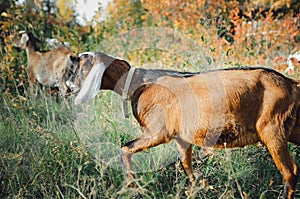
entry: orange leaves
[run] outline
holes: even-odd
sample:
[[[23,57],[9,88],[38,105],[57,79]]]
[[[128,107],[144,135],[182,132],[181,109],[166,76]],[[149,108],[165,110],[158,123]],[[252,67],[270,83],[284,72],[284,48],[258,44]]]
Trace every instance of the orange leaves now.
[[[273,57],[278,54],[288,54],[290,48],[294,48],[296,39],[300,36],[297,30],[297,24],[299,20],[291,15],[287,15],[279,20],[274,15],[272,10],[266,11],[267,2],[261,2],[265,7],[262,9],[252,2],[245,2],[244,4],[237,0],[228,1],[224,0],[210,1],[199,0],[195,1],[185,1],[165,0],[161,1],[155,0],[143,0],[138,4],[133,4],[132,1],[124,0],[116,1],[110,7],[108,11],[108,18],[104,25],[107,29],[103,33],[104,37],[108,39],[117,33],[124,34],[129,30],[139,27],[152,26],[165,27],[177,30],[207,49],[208,53],[216,59],[216,65],[222,66],[227,63],[231,65],[272,65]],[[129,60],[139,59],[141,55],[131,54]]]
[[[199,9],[202,4],[198,4],[194,2],[186,1],[165,1],[161,2],[157,1],[152,1],[148,0],[150,1],[144,1],[144,7],[149,10],[150,14],[151,12],[155,22],[159,25],[166,24],[173,24],[176,29],[180,29],[187,30],[188,28],[196,25],[200,15]],[[168,23],[165,22],[170,22]]]
[[[99,21],[102,11],[98,11],[92,23],[82,26],[67,22],[74,19],[73,3],[77,0],[58,0],[56,5],[46,5],[45,1],[37,0],[41,13],[19,6],[1,13],[0,18],[0,42],[3,46],[0,50],[0,55],[2,62],[0,66],[0,83],[5,75],[5,83],[9,83],[14,86],[9,80],[16,79],[26,83],[26,74],[23,66],[27,64],[24,54],[14,51],[12,44],[13,38],[10,34],[26,29],[35,32],[42,40],[46,37],[55,37],[62,41],[68,41],[76,52],[81,52],[89,50],[108,52],[116,56],[123,56],[135,65],[143,64],[147,62],[158,62],[163,65],[172,65],[179,69],[181,64],[183,68],[191,66],[185,62],[189,58],[182,56],[174,56],[174,52],[166,52],[159,49],[155,51],[147,49],[139,50],[139,45],[145,40],[137,38],[131,30],[149,27],[165,27],[177,31],[205,49],[206,53],[213,59],[218,66],[249,65],[260,65],[269,66],[276,65],[275,58],[280,56],[287,57],[289,53],[299,50],[300,34],[298,25],[300,20],[299,5],[296,1],[286,0],[276,1],[276,5],[270,0],[243,1],[233,0],[219,0],[213,1],[197,0],[115,0],[107,6],[105,21]],[[166,42],[162,47],[169,46],[175,52],[186,47],[182,45],[172,46]],[[280,6],[284,6],[285,13],[279,13]],[[136,46],[137,52],[131,51],[130,46]],[[106,41],[110,45],[103,45]],[[157,35],[164,37],[168,35]],[[286,8],[290,5],[290,10]],[[121,55],[117,53],[125,53]]]

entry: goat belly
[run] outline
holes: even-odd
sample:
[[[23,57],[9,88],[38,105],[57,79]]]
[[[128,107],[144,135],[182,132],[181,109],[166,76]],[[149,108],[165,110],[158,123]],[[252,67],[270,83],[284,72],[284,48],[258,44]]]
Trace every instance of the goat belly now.
[[[40,82],[42,85],[47,86],[57,86],[57,82],[58,83],[57,79],[52,76],[47,76],[47,73],[38,73],[37,72],[36,77],[39,83]]]
[[[255,127],[255,123],[253,124],[249,123],[246,119],[239,116],[238,117],[230,113],[218,113],[221,114],[217,116],[212,113],[211,115],[207,115],[205,122],[202,122],[198,129],[193,133],[184,133],[183,137],[189,135],[189,137],[193,137],[192,143],[198,146],[220,148],[224,148],[226,143],[226,147],[242,147],[250,144],[254,144],[259,141],[258,135]],[[220,120],[214,120],[215,118]]]
[[[228,124],[222,128],[212,129],[208,129],[204,132],[197,132],[195,135],[193,144],[200,146],[207,147],[222,148],[227,147],[231,148],[232,147],[242,147],[250,144],[254,144],[258,142],[260,140],[259,139],[255,130],[256,129],[247,129],[240,126],[233,126],[233,124]]]
[[[45,62],[41,62],[39,66],[35,68],[34,67],[34,72],[35,76],[39,83],[46,86],[53,86],[56,82],[55,78],[52,75],[52,74],[46,66],[47,66],[47,63]]]

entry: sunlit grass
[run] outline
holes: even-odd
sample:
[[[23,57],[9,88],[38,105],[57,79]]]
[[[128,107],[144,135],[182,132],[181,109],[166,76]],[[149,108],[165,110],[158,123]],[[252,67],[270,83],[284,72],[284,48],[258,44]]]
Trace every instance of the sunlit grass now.
[[[86,105],[76,107],[72,105],[72,101],[67,104],[63,102],[57,103],[55,98],[41,97],[37,99],[27,98],[18,101],[18,105],[9,103],[1,107],[0,140],[1,198],[131,198],[139,194],[146,198],[210,198],[241,198],[241,194],[246,198],[278,198],[282,193],[282,183],[281,176],[277,170],[269,154],[263,146],[254,146],[238,149],[214,150],[210,155],[202,157],[198,147],[194,147],[194,166],[197,179],[197,186],[193,193],[188,193],[188,187],[187,178],[178,162],[176,149],[169,148],[166,152],[171,152],[175,157],[165,157],[161,152],[166,145],[138,154],[134,161],[136,169],[141,168],[136,175],[136,181],[139,186],[135,190],[128,189],[124,181],[122,168],[120,164],[118,151],[121,145],[132,139],[141,132],[137,124],[132,118],[128,120],[124,118],[119,97],[108,91],[103,91],[100,97]],[[14,100],[4,97],[8,103]]]

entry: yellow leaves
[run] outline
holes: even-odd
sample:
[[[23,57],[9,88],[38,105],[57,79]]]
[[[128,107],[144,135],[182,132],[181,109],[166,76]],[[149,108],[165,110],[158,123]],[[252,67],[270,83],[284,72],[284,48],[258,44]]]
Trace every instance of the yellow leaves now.
[[[269,184],[270,187],[274,185],[274,181],[271,177]]]
[[[1,25],[2,23],[1,28],[1,29],[6,32],[9,32],[10,26],[11,28],[12,22],[10,21],[1,21]]]
[[[7,48],[8,52],[12,52],[13,46],[11,45],[7,45]],[[14,57],[10,57],[10,61],[13,61],[14,59]]]
[[[27,98],[23,97],[25,96],[18,95],[19,100],[23,102],[27,102],[28,101]]]
[[[74,15],[74,4],[73,0],[57,0],[57,9],[58,7],[60,17],[66,22],[69,22],[73,19]]]
[[[35,118],[36,117],[39,115],[34,111],[33,110],[32,114]]]
[[[146,20],[148,16],[146,15],[142,15],[140,17],[142,20]]]
[[[9,71],[9,66],[5,65],[7,64],[2,64],[1,67],[2,72],[6,72]]]
[[[290,8],[292,1],[293,0],[279,0],[273,3],[272,1],[271,8],[275,10],[276,10],[284,6],[287,6],[285,7]]]
[[[6,13],[8,12],[2,12],[1,15],[3,17],[9,18],[13,15]]]
[[[19,109],[23,106],[19,106],[21,105],[17,103],[13,103],[12,106],[13,107],[17,109]]]
[[[102,12],[98,11],[97,11],[93,18],[97,21],[99,21],[100,20],[102,16]]]

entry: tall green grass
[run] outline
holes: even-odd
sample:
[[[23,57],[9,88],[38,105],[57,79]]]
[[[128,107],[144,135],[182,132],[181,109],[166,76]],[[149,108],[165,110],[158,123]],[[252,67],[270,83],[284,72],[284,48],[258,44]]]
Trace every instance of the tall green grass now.
[[[1,96],[0,151],[0,198],[132,198],[140,195],[146,198],[242,198],[241,194],[245,198],[281,198],[283,187],[282,179],[265,147],[261,146],[251,146],[241,149],[214,150],[211,154],[203,157],[198,147],[194,147],[194,166],[197,179],[197,186],[193,192],[189,192],[187,179],[176,157],[177,155],[176,149],[164,145],[139,154],[134,161],[135,167],[137,168],[136,181],[139,186],[135,190],[128,189],[124,181],[123,173],[119,158],[119,147],[141,133],[137,124],[131,117],[128,121],[123,118],[121,99],[110,91],[101,91],[101,97],[86,105],[75,107],[71,100],[67,103],[63,101],[58,103],[54,97],[42,96],[35,98],[19,96],[19,100],[6,96]],[[291,145],[292,153],[298,157],[296,148]],[[300,196],[297,190],[296,198]]]

